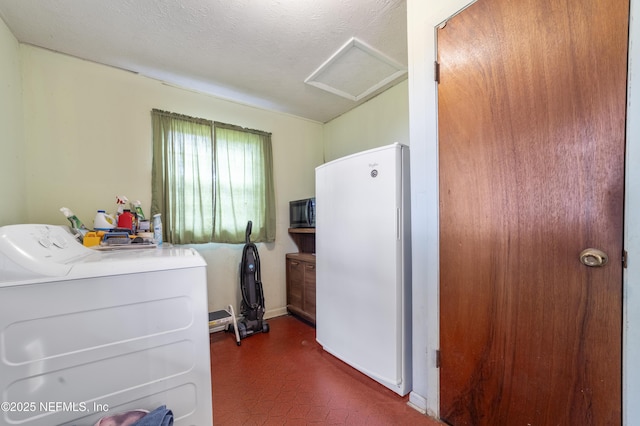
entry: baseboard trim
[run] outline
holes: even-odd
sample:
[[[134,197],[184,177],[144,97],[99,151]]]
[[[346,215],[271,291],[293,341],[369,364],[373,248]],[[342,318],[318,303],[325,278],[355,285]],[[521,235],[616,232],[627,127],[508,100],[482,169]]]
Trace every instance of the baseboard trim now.
[[[264,317],[266,319],[287,315],[288,313],[286,307],[282,307],[282,308],[275,309],[266,311]]]
[[[427,415],[427,399],[414,392],[411,392],[409,396],[409,400],[407,403],[407,405],[423,414]]]

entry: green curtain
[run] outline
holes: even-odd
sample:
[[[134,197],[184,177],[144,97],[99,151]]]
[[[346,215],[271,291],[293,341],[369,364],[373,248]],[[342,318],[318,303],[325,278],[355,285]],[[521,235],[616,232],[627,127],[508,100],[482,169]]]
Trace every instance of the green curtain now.
[[[176,244],[206,243],[212,240],[214,201],[213,122],[158,110],[152,110],[153,132],[152,199],[151,214],[162,213],[164,240]]]
[[[273,179],[273,166],[271,140],[272,134],[217,122],[214,125],[216,182],[215,201],[214,241],[228,243],[240,243],[245,241],[245,232],[248,221],[252,221],[251,241],[273,242],[275,238],[275,209]]]
[[[253,223],[251,241],[256,242],[273,242],[275,238],[275,210],[271,134],[221,123],[186,116],[154,109],[152,113],[153,136],[152,197],[151,213],[162,213],[164,240],[176,244],[186,244],[216,242],[229,243],[245,243],[245,227],[250,219]]]

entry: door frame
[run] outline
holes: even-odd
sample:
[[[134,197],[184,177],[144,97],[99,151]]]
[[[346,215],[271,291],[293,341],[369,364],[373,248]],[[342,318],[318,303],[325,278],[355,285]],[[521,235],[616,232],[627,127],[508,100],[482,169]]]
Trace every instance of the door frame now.
[[[436,365],[436,352],[439,347],[439,272],[438,175],[437,88],[434,79],[434,63],[436,59],[436,30],[440,24],[475,2],[475,0],[434,0],[428,3],[421,0],[407,0],[407,17],[409,64],[409,102],[411,161],[413,284],[413,389],[408,402],[417,409],[435,417],[439,416],[439,371]],[[630,0],[629,56],[628,75],[626,168],[625,173],[625,223],[624,233],[625,249],[631,255],[623,275],[623,343],[622,378],[623,424],[630,425],[640,420],[640,406],[629,403],[640,399],[640,365],[631,361],[640,359],[640,122],[633,123],[629,117],[640,117],[640,84],[631,84],[640,79],[640,0]]]

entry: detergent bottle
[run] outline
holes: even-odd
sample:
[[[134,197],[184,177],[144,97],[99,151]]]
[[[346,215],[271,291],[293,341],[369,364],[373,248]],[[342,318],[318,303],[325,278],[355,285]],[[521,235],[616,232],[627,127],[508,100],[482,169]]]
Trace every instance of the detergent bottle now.
[[[98,210],[94,219],[94,230],[100,230],[107,231],[112,229],[116,227],[116,222],[114,218],[106,213],[105,210]]]

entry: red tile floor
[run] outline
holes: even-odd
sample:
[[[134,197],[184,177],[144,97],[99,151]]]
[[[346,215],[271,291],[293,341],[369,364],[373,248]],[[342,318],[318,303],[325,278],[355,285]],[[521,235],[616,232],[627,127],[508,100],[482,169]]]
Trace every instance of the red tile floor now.
[[[213,417],[215,426],[234,425],[414,425],[443,426],[438,422],[420,413],[407,405],[408,397],[401,397],[324,351],[315,340],[315,328],[291,315],[269,319],[270,332],[257,334],[242,340],[241,346],[237,346],[233,334],[224,332],[212,333],[210,341],[212,367]]]

